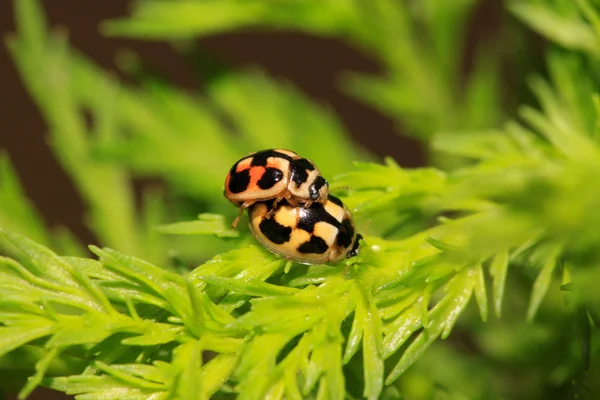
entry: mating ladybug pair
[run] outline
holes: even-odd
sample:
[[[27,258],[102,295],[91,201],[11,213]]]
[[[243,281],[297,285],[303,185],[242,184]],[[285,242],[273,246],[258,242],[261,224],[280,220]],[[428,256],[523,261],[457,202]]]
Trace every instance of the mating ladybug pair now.
[[[329,194],[328,182],[321,174],[313,162],[289,150],[271,149],[253,153],[239,160],[233,165],[226,178],[224,196],[241,210],[231,227],[235,228],[244,210],[248,208],[250,229],[258,241],[272,252],[299,263],[307,264],[334,263],[356,255],[362,235],[356,233],[350,212],[338,198]]]

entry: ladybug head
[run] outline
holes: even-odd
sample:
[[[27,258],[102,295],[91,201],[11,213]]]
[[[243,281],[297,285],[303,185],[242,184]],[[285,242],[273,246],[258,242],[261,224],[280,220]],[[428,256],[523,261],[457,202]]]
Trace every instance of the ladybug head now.
[[[328,184],[327,180],[320,175],[317,175],[312,183],[310,183],[309,190],[309,195],[311,200],[315,201],[326,198],[329,190]]]
[[[356,235],[354,242],[351,249],[349,250],[347,254],[347,258],[351,258],[352,257],[357,256],[360,249],[360,242],[363,238],[363,237],[360,233]]]

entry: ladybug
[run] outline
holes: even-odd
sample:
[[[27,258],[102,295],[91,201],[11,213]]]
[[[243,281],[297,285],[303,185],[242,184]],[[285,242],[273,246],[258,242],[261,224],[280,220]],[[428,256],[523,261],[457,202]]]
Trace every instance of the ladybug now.
[[[291,151],[282,149],[269,149],[253,153],[241,159],[234,164],[226,177],[224,195],[231,203],[240,208],[240,213],[233,223],[232,228],[236,226],[244,210],[258,201],[275,200],[274,209],[278,202],[284,199],[291,205],[308,207],[315,202],[324,202],[327,198],[329,189],[327,180],[321,176],[320,172],[313,162]]]
[[[307,207],[296,207],[290,204],[284,199],[277,204],[273,201],[255,203],[249,209],[249,226],[256,239],[270,251],[298,263],[309,264],[335,263],[358,254],[361,235],[356,233],[351,214],[339,198],[330,194],[324,203],[314,203]]]

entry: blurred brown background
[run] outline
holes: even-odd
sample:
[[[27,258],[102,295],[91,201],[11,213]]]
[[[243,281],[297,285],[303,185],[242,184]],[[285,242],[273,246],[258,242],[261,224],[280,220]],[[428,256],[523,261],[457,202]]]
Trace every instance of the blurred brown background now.
[[[381,73],[379,65],[343,43],[289,32],[267,33],[252,32],[217,36],[196,42],[203,60],[224,65],[230,68],[259,65],[275,76],[291,81],[313,99],[331,106],[337,113],[352,136],[375,154],[393,156],[402,166],[413,167],[424,164],[423,151],[415,141],[395,134],[392,121],[361,103],[345,95],[338,89],[336,79],[341,71],[350,70]],[[84,243],[94,243],[94,237],[82,222],[83,206],[68,178],[51,155],[44,139],[46,127],[35,105],[26,92],[6,48],[2,46],[0,50],[0,107],[3,122],[0,134],[0,151],[8,152],[28,193],[49,225],[60,224],[68,227],[79,236]],[[51,25],[66,27],[70,33],[71,43],[103,67],[116,73],[114,58],[117,51],[124,48],[130,49],[143,59],[151,72],[160,75],[182,87],[196,89],[200,87],[196,71],[167,44],[103,38],[98,32],[97,26],[102,20],[126,15],[128,1],[120,0],[86,1],[66,0],[52,0],[43,3]],[[468,72],[470,59],[477,42],[494,33],[499,23],[502,7],[501,0],[486,0],[481,3],[472,17],[467,33],[464,52],[464,70]],[[11,0],[1,0],[0,5],[0,32],[3,37],[15,30]],[[33,399],[65,398],[41,390]]]

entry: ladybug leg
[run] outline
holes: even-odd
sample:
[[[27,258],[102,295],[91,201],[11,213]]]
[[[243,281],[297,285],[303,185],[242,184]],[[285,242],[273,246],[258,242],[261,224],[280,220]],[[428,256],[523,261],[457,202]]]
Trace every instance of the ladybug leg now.
[[[298,207],[299,205],[295,198],[294,197],[291,192],[287,191],[283,196],[284,199],[288,202],[290,206],[294,207]]]
[[[290,200],[291,195],[289,192],[275,198],[271,206],[271,208],[266,215],[267,219],[273,216],[276,210],[278,203],[284,200],[288,201],[289,204],[295,207],[294,203]]]
[[[243,214],[244,208],[242,207],[239,208],[239,213],[238,215],[233,222],[231,226],[232,229],[235,229],[237,225]]]
[[[281,198],[275,198],[271,206],[271,208],[266,215],[267,218],[271,218],[274,214],[276,210],[277,205],[281,200]]]
[[[239,208],[239,213],[231,225],[232,229],[235,229],[241,218],[243,214],[244,210],[251,206],[254,203],[250,202],[243,202]]]

